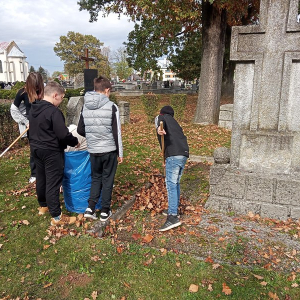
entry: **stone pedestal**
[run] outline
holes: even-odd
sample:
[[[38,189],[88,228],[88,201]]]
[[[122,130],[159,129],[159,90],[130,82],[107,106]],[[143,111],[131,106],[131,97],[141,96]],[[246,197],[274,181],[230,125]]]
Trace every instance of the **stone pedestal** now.
[[[296,175],[272,175],[263,173],[242,171],[239,169],[228,164],[216,164],[212,166],[210,173],[210,198],[205,207],[214,210],[228,212],[233,211],[240,214],[246,215],[250,212],[266,217],[276,219],[285,220],[289,218],[300,219],[300,177]]]

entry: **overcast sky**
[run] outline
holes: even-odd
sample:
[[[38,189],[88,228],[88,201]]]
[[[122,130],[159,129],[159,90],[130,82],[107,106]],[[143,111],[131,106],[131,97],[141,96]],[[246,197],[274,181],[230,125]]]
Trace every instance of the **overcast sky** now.
[[[99,17],[98,21],[94,23],[89,23],[89,15],[87,11],[79,11],[79,7],[76,0],[0,0],[0,41],[4,42],[14,41],[24,53],[27,57],[28,64],[36,69],[40,66],[49,71],[50,75],[55,71],[63,71],[63,64],[59,57],[56,56],[53,50],[55,43],[59,41],[60,36],[66,36],[69,30],[83,34],[89,34],[94,36],[104,43],[104,47],[110,47],[112,52],[123,46],[123,42],[127,41],[128,34],[133,28],[134,24],[128,21],[127,16],[121,16],[120,21],[117,15],[111,15],[106,18]]]

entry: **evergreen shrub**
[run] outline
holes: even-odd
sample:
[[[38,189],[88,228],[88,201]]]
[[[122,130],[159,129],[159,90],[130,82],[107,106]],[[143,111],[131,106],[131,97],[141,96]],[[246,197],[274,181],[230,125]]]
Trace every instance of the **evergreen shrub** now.
[[[177,120],[181,120],[181,122],[184,118],[184,114],[186,107],[187,94],[172,94],[170,98],[170,104],[174,110],[174,116]]]
[[[153,94],[148,94],[146,95],[142,95],[141,98],[142,103],[144,108],[145,114],[146,112],[147,118],[149,123],[153,123],[156,116],[158,112],[159,97],[157,95]]]

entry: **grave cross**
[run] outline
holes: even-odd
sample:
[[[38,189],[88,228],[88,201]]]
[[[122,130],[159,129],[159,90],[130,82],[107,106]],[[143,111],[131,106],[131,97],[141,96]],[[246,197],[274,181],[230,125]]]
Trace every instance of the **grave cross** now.
[[[89,61],[94,61],[94,59],[89,57],[88,56],[88,50],[89,49],[85,48],[85,56],[80,56],[80,59],[85,60],[86,69],[89,69]]]
[[[293,113],[293,109],[299,109],[299,107],[294,107],[289,102],[289,91],[291,78],[292,64],[294,62],[300,61],[300,25],[297,20],[299,0],[287,0],[283,1],[271,0],[261,0],[259,25],[234,27],[232,33],[231,56],[231,60],[247,63],[254,61],[253,98],[251,109],[251,115],[250,130],[270,130],[280,132],[287,130],[292,130],[288,123],[288,119]]]

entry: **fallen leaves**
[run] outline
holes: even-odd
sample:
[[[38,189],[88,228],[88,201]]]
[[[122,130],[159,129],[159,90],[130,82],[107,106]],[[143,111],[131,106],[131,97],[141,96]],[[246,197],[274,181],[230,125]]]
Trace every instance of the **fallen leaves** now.
[[[226,295],[230,295],[232,292],[229,286],[228,287],[226,283],[223,283],[222,286],[222,292]]]
[[[191,284],[189,288],[189,292],[194,293],[198,292],[199,288],[199,286],[194,284]]]

